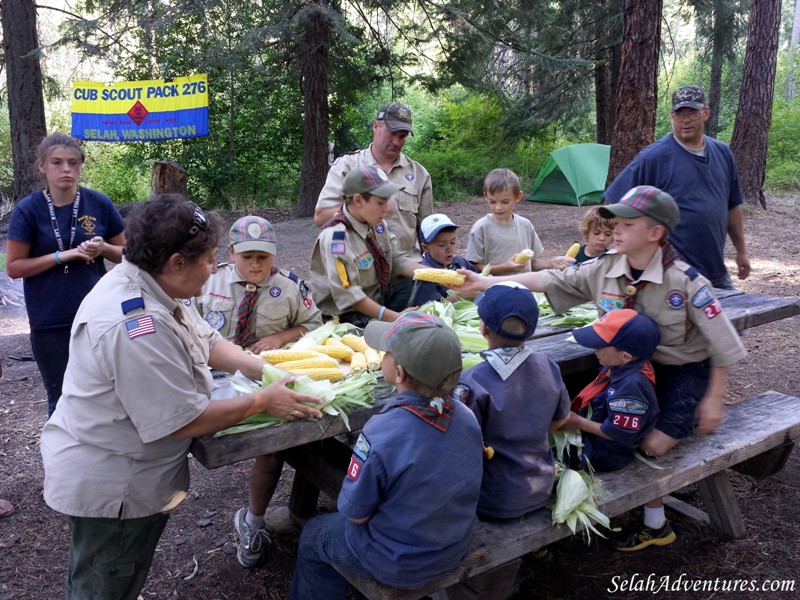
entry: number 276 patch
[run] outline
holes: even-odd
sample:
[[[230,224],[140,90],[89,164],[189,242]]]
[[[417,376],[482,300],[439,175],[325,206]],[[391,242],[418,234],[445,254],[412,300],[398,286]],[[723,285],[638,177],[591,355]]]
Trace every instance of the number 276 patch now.
[[[714,299],[714,301],[706,305],[702,309],[706,316],[709,320],[713,319],[717,316],[722,313],[722,308],[718,301]]]

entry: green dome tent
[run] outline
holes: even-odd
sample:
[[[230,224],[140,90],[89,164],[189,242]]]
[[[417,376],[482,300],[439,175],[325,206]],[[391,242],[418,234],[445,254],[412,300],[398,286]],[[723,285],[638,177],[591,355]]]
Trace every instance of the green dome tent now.
[[[610,157],[610,145],[585,143],[566,146],[550,152],[537,177],[527,199],[531,201],[571,205],[600,204],[606,181]]]

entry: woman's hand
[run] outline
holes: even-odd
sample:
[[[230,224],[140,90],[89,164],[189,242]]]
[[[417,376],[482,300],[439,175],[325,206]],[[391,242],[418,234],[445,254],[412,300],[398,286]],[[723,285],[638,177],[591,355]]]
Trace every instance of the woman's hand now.
[[[254,392],[256,410],[260,412],[291,421],[307,418],[321,418],[322,414],[319,410],[306,404],[322,404],[322,400],[312,396],[295,392],[286,387],[289,382],[294,381],[295,377],[287,377],[274,382],[264,389]]]

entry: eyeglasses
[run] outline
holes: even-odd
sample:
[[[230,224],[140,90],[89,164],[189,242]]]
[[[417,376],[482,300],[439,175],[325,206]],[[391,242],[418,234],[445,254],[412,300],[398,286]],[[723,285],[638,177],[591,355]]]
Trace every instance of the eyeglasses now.
[[[678,111],[673,111],[672,115],[676,120],[683,121],[688,121],[690,122],[695,121],[700,117],[702,113],[702,109],[692,109],[680,112]]]

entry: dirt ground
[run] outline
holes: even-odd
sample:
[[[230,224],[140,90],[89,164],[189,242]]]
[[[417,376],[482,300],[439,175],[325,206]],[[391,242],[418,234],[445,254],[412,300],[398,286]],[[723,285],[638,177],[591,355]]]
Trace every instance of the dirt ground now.
[[[782,473],[759,482],[735,473],[731,474],[747,527],[747,538],[734,542],[723,541],[712,528],[671,513],[678,540],[670,546],[630,555],[617,554],[601,541],[588,544],[579,536],[549,546],[552,555],[543,559],[526,558],[523,562],[521,588],[515,599],[544,598],[570,599],[650,597],[652,593],[623,591],[614,585],[637,574],[640,578],[669,576],[675,582],[753,580],[759,585],[777,580],[796,581],[800,567],[797,542],[800,537],[800,460],[796,451]],[[16,512],[0,521],[0,600],[54,598],[63,595],[68,543],[66,519],[43,504],[39,432],[46,418],[46,397],[34,362],[21,362],[10,357],[31,355],[24,307],[12,303],[21,299],[21,286],[0,272],[0,287],[9,303],[0,306],[0,359],[4,368],[0,382],[0,497],[12,501]],[[293,473],[287,466],[268,518],[279,529],[268,565],[258,570],[243,570],[236,561],[232,532],[232,516],[245,502],[250,462],[208,471],[192,460],[191,494],[170,519],[142,595],[143,600],[255,598],[286,599],[293,569],[298,531],[286,525],[285,515]],[[746,233],[753,269],[750,279],[736,283],[743,291],[796,298],[800,296],[800,249],[796,227],[799,198],[769,198],[769,210],[746,209]],[[733,403],[768,389],[800,395],[799,316],[747,331],[744,339],[750,356],[731,370],[728,401]],[[279,265],[307,276],[311,247],[318,231],[310,219],[293,219],[289,210],[266,210],[262,213],[277,225]],[[532,220],[550,256],[563,253],[579,236],[577,224],[584,208],[522,203],[518,212]],[[459,241],[463,253],[468,227],[487,211],[483,200],[475,200],[437,207],[463,227]],[[738,598],[800,598],[796,591],[742,593]],[[668,598],[717,598],[722,593],[674,591]],[[335,505],[323,497],[320,510],[331,510]],[[228,224],[241,214],[224,213]],[[7,227],[0,223],[0,248]],[[626,518],[639,518],[638,510]]]

